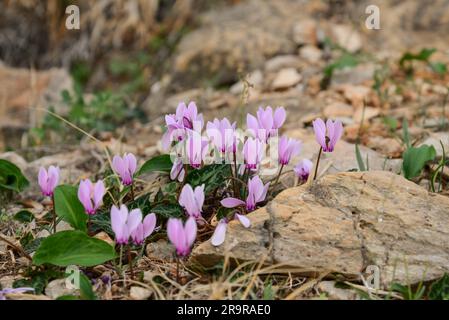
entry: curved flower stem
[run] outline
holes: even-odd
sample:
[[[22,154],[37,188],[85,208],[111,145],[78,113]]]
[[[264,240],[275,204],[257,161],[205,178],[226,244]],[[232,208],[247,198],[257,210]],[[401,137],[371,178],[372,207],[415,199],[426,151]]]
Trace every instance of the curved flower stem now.
[[[57,233],[56,232],[56,226],[57,222],[56,222],[57,220],[55,207],[54,194],[53,194],[51,198],[52,199],[53,213],[53,234]]]
[[[319,152],[315,166],[314,177],[313,175],[313,180],[316,180],[318,172],[318,169],[319,165],[322,152],[322,148],[321,146]]]
[[[236,152],[233,152],[233,156],[234,172],[234,177],[237,178],[238,178],[238,168],[237,163]],[[238,195],[238,190],[235,185],[234,188],[234,197],[237,197]],[[232,172],[232,167],[231,170]]]
[[[132,201],[136,200],[135,199],[134,192],[134,182],[132,182],[130,186],[130,189]]]
[[[247,183],[244,181],[238,178],[231,176],[228,178],[232,180],[232,181],[236,181],[240,183],[242,186],[247,187]],[[237,194],[238,196],[238,191]]]
[[[123,244],[121,245],[120,246],[119,261],[119,267],[121,273],[122,267],[123,251],[123,246],[124,248]]]
[[[131,279],[134,279],[134,275],[133,264],[131,253],[131,245],[129,244],[127,248],[127,250],[128,262],[131,274]]]
[[[179,283],[180,283],[179,270],[179,257],[180,256],[176,255],[176,282]]]
[[[284,164],[281,165],[281,166],[278,174],[274,184],[275,186],[279,181],[279,179],[282,173],[283,167],[284,169]]]

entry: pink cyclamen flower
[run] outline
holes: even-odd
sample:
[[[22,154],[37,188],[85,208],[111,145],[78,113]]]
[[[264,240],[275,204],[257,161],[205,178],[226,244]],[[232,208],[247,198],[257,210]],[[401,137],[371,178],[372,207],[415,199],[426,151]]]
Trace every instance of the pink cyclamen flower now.
[[[316,141],[321,145],[323,152],[333,152],[334,148],[336,144],[340,138],[343,132],[343,126],[341,122],[337,120],[333,122],[332,120],[328,119],[325,124],[322,119],[319,118],[313,121],[314,132],[315,132]]]
[[[45,196],[53,196],[54,190],[58,184],[60,176],[60,171],[59,167],[51,166],[49,166],[48,171],[44,168],[42,166],[39,170],[38,179],[38,183],[41,189],[42,194]]]
[[[269,105],[266,109],[259,107],[257,114],[257,118],[250,114],[247,115],[247,127],[250,132],[256,137],[262,141],[267,142],[270,137],[276,134],[277,130],[282,126],[285,121],[286,117],[286,113],[284,107],[279,107],[275,109],[274,114],[272,109]]]
[[[96,213],[97,209],[101,206],[103,198],[106,192],[106,190],[102,180],[97,181],[94,185],[89,179],[84,179],[86,180],[81,180],[78,190],[78,197],[80,201],[84,207],[85,211],[88,215],[92,215]]]
[[[178,256],[184,257],[188,255],[194,242],[196,238],[197,232],[197,225],[195,220],[193,217],[189,217],[184,226],[181,219],[171,218],[168,220],[167,227],[167,234],[169,239],[176,249]]]
[[[176,180],[176,179],[180,182],[182,182],[184,180],[185,174],[184,166],[183,162],[181,158],[176,158],[173,164],[170,174],[170,179],[172,180]]]
[[[235,134],[236,126],[236,122],[232,123],[226,118],[221,119],[223,120],[214,119],[214,122],[208,122],[206,127],[206,131],[208,136],[211,140],[215,147],[222,153],[229,151],[236,153],[236,138]]]
[[[264,185],[261,179],[257,175],[248,180],[248,195],[246,201],[243,201],[239,199],[231,197],[223,199],[221,202],[222,205],[227,208],[232,208],[243,205],[246,205],[246,209],[248,212],[253,211],[256,207],[257,203],[264,201],[266,197],[270,182]]]
[[[187,183],[182,189],[179,198],[179,204],[186,209],[188,215],[197,219],[201,217],[202,209],[205,197],[204,191],[205,185],[198,186],[194,189]]]
[[[179,141],[183,140],[187,130],[193,130],[199,132],[203,129],[204,122],[202,114],[198,114],[197,106],[194,102],[190,102],[187,107],[183,101],[178,106],[175,114],[166,115],[165,118],[167,128],[166,132],[162,138],[162,146],[166,151],[169,147],[171,142],[175,141]]]
[[[284,136],[279,140],[278,150],[279,160],[279,164],[283,165],[287,165],[292,157],[293,157],[299,154],[301,147],[301,142]]]
[[[208,141],[198,133],[194,131],[188,130],[187,137],[184,143],[186,160],[188,161],[189,165],[196,169],[200,168],[206,156],[208,149]]]
[[[120,177],[122,184],[126,186],[133,184],[133,176],[136,171],[137,167],[137,161],[135,156],[131,153],[125,153],[122,157],[115,155],[113,159],[112,164],[113,169]]]
[[[144,218],[142,222],[138,224],[137,228],[131,233],[131,238],[135,245],[142,245],[147,237],[154,231],[156,223],[156,216],[154,213],[150,213]]]
[[[252,139],[254,138],[249,137],[246,141],[243,148],[243,153],[246,166],[246,168],[253,170],[256,170],[262,159],[264,150],[264,143],[257,139]]]
[[[35,291],[35,289],[30,287],[20,287],[18,288],[9,288],[1,289],[0,292],[0,300],[6,300],[6,299],[5,295],[9,294],[13,294],[22,293],[29,291]]]
[[[227,218],[222,218],[219,222],[216,227],[213,235],[211,239],[211,242],[213,246],[217,246],[221,245],[224,241],[225,239],[228,222]],[[238,220],[242,225],[243,227],[248,228],[250,227],[250,220],[245,216],[237,213],[234,215],[234,219]]]
[[[129,212],[127,207],[125,205],[121,205],[119,208],[114,205],[111,209],[111,227],[115,234],[117,243],[124,245],[128,244],[129,239],[131,235],[135,232],[139,225],[142,221],[142,213],[140,209],[134,209]]]
[[[302,159],[294,168],[294,171],[297,177],[299,177],[301,181],[307,181],[313,166],[313,164],[310,160],[306,159]]]

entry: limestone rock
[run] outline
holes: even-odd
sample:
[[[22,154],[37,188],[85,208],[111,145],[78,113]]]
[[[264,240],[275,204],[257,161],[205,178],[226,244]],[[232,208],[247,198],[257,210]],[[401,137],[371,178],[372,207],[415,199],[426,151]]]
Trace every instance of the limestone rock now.
[[[45,289],[45,295],[51,298],[51,299],[55,299],[61,296],[68,295],[76,295],[79,291],[79,290],[71,288],[66,285],[66,279],[57,279],[50,282]]]
[[[344,289],[336,287],[336,282],[334,281],[321,281],[317,286],[318,289],[322,292],[326,293],[328,299],[337,300],[353,300],[357,298],[357,294],[352,290],[348,289]]]
[[[130,295],[131,299],[136,300],[146,300],[152,295],[152,291],[148,289],[137,286],[132,286],[130,289]]]
[[[360,275],[370,264],[380,267],[380,280],[383,287],[388,287],[393,281],[405,284],[436,279],[449,271],[449,198],[429,192],[399,175],[383,171],[372,171],[368,172],[347,172],[334,175],[328,175],[311,184],[285,190],[266,206],[247,215],[251,222],[251,228],[245,229],[237,222],[230,222],[224,245],[216,248],[207,241],[196,247],[193,253],[193,259],[204,265],[212,265],[227,255],[240,261],[259,261],[264,258],[266,264],[280,264],[297,269],[299,273],[321,272],[325,271],[338,273],[348,278],[360,279]]]
[[[317,44],[317,24],[315,20],[311,19],[305,19],[293,25],[293,40],[296,44],[301,45],[313,45]]]
[[[177,49],[173,65],[175,74],[173,81],[183,87],[187,84],[191,87],[192,83],[199,83],[206,79],[213,79],[215,85],[223,84],[238,80],[238,70],[252,70],[262,67],[267,57],[272,57],[281,53],[286,54],[291,54],[295,52],[297,46],[291,36],[293,25],[298,22],[298,17],[304,16],[304,7],[302,3],[283,0],[275,1],[266,1],[250,0],[219,10],[213,10],[200,16],[201,27],[183,37]]]
[[[349,26],[345,25],[333,25],[331,29],[334,39],[338,45],[342,47],[348,51],[354,53],[360,50],[362,46],[362,40],[360,35],[357,30],[354,29]]]
[[[296,69],[292,68],[287,68],[280,70],[273,81],[272,86],[273,89],[276,90],[286,89],[294,86],[300,82],[302,78],[302,76],[298,73]]]
[[[320,61],[322,57],[322,51],[316,47],[311,45],[307,45],[300,49],[299,53],[301,58],[302,58],[311,63],[316,63]]]
[[[296,68],[300,66],[300,59],[295,55],[279,55],[270,59],[265,62],[265,70],[269,72],[276,72],[282,69],[291,68]]]
[[[149,243],[146,248],[146,253],[148,257],[154,258],[163,261],[169,261],[173,259],[174,249],[174,247],[164,239],[161,239],[160,241],[154,242]]]
[[[443,145],[446,152],[446,154],[449,149],[449,134],[446,132],[435,132],[437,133],[433,133],[420,144],[421,145],[430,145],[434,146],[435,149],[438,157],[442,157],[443,153],[443,150],[440,143],[440,140]]]

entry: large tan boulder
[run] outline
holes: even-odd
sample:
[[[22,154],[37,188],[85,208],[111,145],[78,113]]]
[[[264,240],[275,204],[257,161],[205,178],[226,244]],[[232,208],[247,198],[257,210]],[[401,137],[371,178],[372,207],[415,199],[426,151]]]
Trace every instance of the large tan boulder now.
[[[249,214],[252,226],[247,230],[238,223],[230,222],[225,242],[222,246],[215,248],[207,241],[198,246],[193,253],[193,259],[206,266],[214,265],[226,255],[241,261],[259,261],[264,258],[266,264],[278,264],[295,268],[303,273],[327,272],[340,274],[348,278],[360,279],[360,275],[369,266],[377,266],[380,271],[380,281],[383,286],[389,286],[392,282],[413,283],[437,278],[449,271],[449,198],[430,193],[419,186],[393,173],[382,171],[348,172],[325,176],[309,186],[305,185],[285,190],[266,206]]]

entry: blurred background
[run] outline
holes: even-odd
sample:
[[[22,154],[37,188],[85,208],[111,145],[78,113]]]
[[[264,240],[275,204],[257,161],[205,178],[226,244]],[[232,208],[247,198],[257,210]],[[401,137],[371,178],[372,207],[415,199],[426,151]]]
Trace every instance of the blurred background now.
[[[384,124],[390,118],[407,115],[401,107],[423,104],[421,89],[437,93],[428,98],[438,106],[446,95],[449,54],[449,0],[419,1],[380,0],[358,1],[328,0],[112,0],[85,1],[52,0],[0,0],[0,151],[20,150],[25,157],[30,158],[75,146],[69,143],[83,138],[83,134],[45,110],[55,113],[103,141],[119,139],[146,155],[152,153],[163,131],[163,114],[173,112],[179,102],[195,100],[209,121],[216,116],[227,115],[242,122],[242,115],[262,105],[284,105],[289,113],[287,129],[307,126],[315,116],[342,118],[346,126],[345,140],[355,141],[354,131],[359,133],[362,104],[369,107],[363,111],[365,121],[378,121]],[[391,157],[401,156],[400,147],[358,135],[362,143]],[[370,30],[365,25],[367,6],[375,4],[380,10],[380,30]],[[80,30],[69,30],[66,26],[66,7],[77,4],[80,11]],[[432,88],[422,88],[427,82]]]

